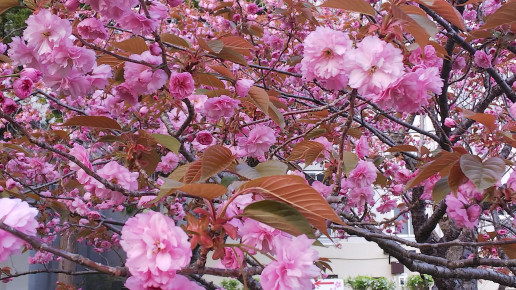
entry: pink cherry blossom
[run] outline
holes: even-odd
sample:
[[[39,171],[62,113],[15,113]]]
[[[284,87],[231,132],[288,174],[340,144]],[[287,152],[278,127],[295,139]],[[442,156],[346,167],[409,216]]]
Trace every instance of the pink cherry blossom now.
[[[98,89],[104,89],[108,84],[109,86],[109,81],[108,81],[113,75],[112,70],[110,66],[105,64],[100,64],[102,65],[96,66],[94,67],[90,75],[86,76],[92,86]]]
[[[450,128],[454,127],[456,126],[456,122],[453,119],[449,118],[445,118],[444,125]]]
[[[303,43],[304,47],[304,58],[303,56],[301,71],[304,79],[311,81],[315,79],[326,82],[330,85],[331,89],[344,89],[347,84],[347,78],[346,73],[343,69],[346,61],[345,56],[351,49],[352,43],[347,34],[343,32],[324,27],[319,26],[305,38]]]
[[[362,159],[367,156],[369,155],[370,147],[368,141],[369,138],[365,136],[361,136],[356,146],[355,151],[358,157],[358,158]]]
[[[162,158],[156,169],[156,171],[160,171],[164,173],[169,173],[177,167],[179,160],[178,156],[173,152],[169,152],[164,156]]]
[[[186,277],[182,275],[176,275],[175,277],[170,279],[166,284],[158,286],[160,290],[203,290],[206,288],[201,287],[196,283],[190,280]],[[124,285],[126,287],[130,290],[155,290],[156,288],[149,286],[145,286],[146,284],[144,280],[141,280],[134,276],[130,276],[126,281]]]
[[[213,139],[214,139],[211,133],[207,131],[204,131],[197,133],[195,139],[199,144],[207,146],[213,144]]]
[[[204,104],[204,106],[201,112],[202,114],[212,121],[219,121],[221,118],[233,116],[235,109],[237,109],[240,101],[231,98],[225,95],[208,99]]]
[[[29,67],[35,68],[39,68],[40,64],[39,63],[38,56],[37,52],[35,52],[33,47],[29,47],[22,38],[16,36],[12,38],[12,42],[9,45],[8,55],[13,61],[13,65],[25,65]]]
[[[475,52],[474,57],[474,61],[475,65],[481,68],[487,69],[487,68],[491,67],[492,56],[491,55],[487,55],[484,51],[480,50],[479,50]]]
[[[4,102],[2,104],[2,110],[4,113],[9,115],[17,111],[18,107],[19,107],[16,102],[9,98],[6,98]]]
[[[369,186],[376,180],[377,176],[377,170],[375,166],[372,162],[360,160],[357,165],[356,168],[352,170],[349,174],[348,180],[349,180],[358,187],[365,187]]]
[[[426,106],[431,96],[427,92],[440,93],[443,85],[443,82],[439,75],[439,70],[435,67],[425,68],[421,67],[417,67],[414,71],[407,73],[400,78],[379,95],[373,97],[373,101],[377,103],[382,108],[388,110],[392,108],[393,109],[400,112],[413,113],[418,111],[422,106]]]
[[[72,31],[71,24],[66,20],[62,19],[47,9],[41,9],[38,13],[30,16],[26,21],[27,27],[24,32],[23,37],[28,43],[28,45],[36,48],[39,54],[47,53],[51,52],[52,48],[62,40],[69,37]]]
[[[169,90],[172,96],[177,99],[182,99],[186,98],[192,94],[195,90],[194,81],[190,73],[186,72],[181,73],[177,73],[172,75],[169,81]]]
[[[126,265],[133,276],[142,282],[142,286],[148,288],[160,288],[168,284],[176,276],[176,272],[189,264],[192,253],[187,235],[182,228],[176,226],[172,219],[158,212],[149,211],[144,213],[140,213],[128,220],[123,227],[120,244],[127,255]]]
[[[30,207],[28,203],[19,199],[0,198],[0,219],[4,224],[13,228],[25,234],[32,236],[36,236],[36,229],[38,226],[38,222],[34,219],[38,214],[38,210],[34,208]],[[5,231],[0,229],[0,263],[6,261],[10,255],[17,253],[25,244],[24,241]]]
[[[416,65],[423,65],[426,67],[436,67],[439,69],[441,68],[443,63],[443,59],[437,56],[435,48],[431,45],[426,45],[424,48],[424,56],[420,47],[413,51],[409,57],[409,61]]]
[[[124,101],[128,104],[130,105],[134,105],[138,103],[138,95],[132,90],[132,86],[127,83],[122,84],[115,87],[115,95],[120,99]]]
[[[174,7],[181,5],[183,2],[183,0],[167,0],[167,4],[171,7],[173,8]]]
[[[263,157],[263,154],[269,150],[272,145],[276,142],[276,138],[275,133],[273,129],[262,125],[258,125],[250,131],[248,137],[243,137],[239,138],[238,142],[240,147],[246,151],[250,156],[257,157]]]
[[[357,44],[357,48],[346,54],[346,61],[343,62],[346,69],[349,73],[349,86],[357,89],[360,94],[366,97],[377,94],[386,89],[389,85],[397,80],[404,73],[403,61],[403,57],[400,50],[389,43],[384,42],[375,36],[367,36],[361,42]]]
[[[276,261],[273,261],[265,267],[260,277],[260,284],[264,289],[273,290],[308,289],[312,289],[312,282],[309,280],[321,274],[319,268],[314,263],[318,258],[318,254],[316,250],[311,248],[314,240],[306,238],[306,235],[301,235],[292,239],[288,237],[279,236],[275,238],[274,242],[276,250]]]
[[[31,79],[27,78],[19,78],[14,81],[13,86],[14,92],[17,97],[21,99],[24,99],[28,97],[32,92],[33,83]]]
[[[41,78],[42,74],[40,71],[33,68],[24,68],[20,73],[20,78],[26,78],[30,79],[33,83],[37,83]]]
[[[131,8],[135,6],[139,3],[138,0],[80,0],[85,4],[91,5],[91,9],[100,12],[104,16],[111,19],[118,19],[132,12]]]
[[[109,36],[105,28],[102,23],[98,19],[94,18],[87,18],[80,22],[77,26],[77,30],[79,34],[82,38],[90,40],[101,39],[105,39]]]
[[[273,240],[276,236],[281,235],[287,235],[287,234],[269,226],[252,219],[246,219],[241,227],[238,228],[238,233],[242,238],[242,244],[254,247],[247,250],[252,253],[256,252],[253,248],[267,252],[271,253],[275,251]]]
[[[236,247],[224,247],[224,255],[221,259],[221,263],[224,268],[229,269],[238,269],[242,266],[240,265],[245,265],[245,257],[243,252],[240,248]]]
[[[450,218],[454,220],[458,227],[465,227],[469,229],[473,229],[478,223],[479,218],[482,212],[482,208],[477,204],[473,204],[469,203],[460,191],[458,191],[456,196],[453,194],[448,194],[446,197],[447,213]]]
[[[351,187],[351,189],[347,195],[351,204],[355,206],[360,207],[365,206],[363,205],[368,204],[372,205],[374,202],[374,192],[371,186],[367,186],[363,187]]]
[[[133,92],[135,94],[151,94],[165,85],[168,77],[164,70],[160,69],[154,69],[151,67],[141,64],[130,62],[126,62],[124,68],[124,78],[127,85]],[[148,50],[139,55],[135,54],[130,56],[130,58],[139,61],[143,61],[153,65],[158,65],[162,63],[161,57],[153,55]]]
[[[237,81],[235,86],[236,92],[239,97],[246,97],[251,87],[254,83],[254,81],[249,79],[241,79]]]

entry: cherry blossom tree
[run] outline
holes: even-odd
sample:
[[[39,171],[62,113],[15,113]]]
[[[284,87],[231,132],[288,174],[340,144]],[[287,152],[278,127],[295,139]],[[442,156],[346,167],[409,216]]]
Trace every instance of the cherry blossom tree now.
[[[516,1],[376,0],[336,0],[318,1],[284,0],[251,1],[175,0],[2,0],[0,14],[13,9],[31,10],[24,26],[9,33],[0,44],[0,114],[3,137],[0,148],[0,263],[23,250],[34,250],[29,263],[46,265],[53,260],[72,266],[42,271],[72,275],[99,273],[120,277],[128,289],[218,289],[204,274],[237,278],[249,289],[312,289],[310,280],[331,272],[331,262],[316,253],[317,239],[325,235],[341,240],[354,235],[373,242],[412,271],[432,275],[439,289],[475,289],[479,279],[516,287],[516,176],[512,146],[516,146],[515,37]],[[122,266],[105,265],[78,254],[67,240],[74,240],[101,253],[115,251],[125,253]],[[41,271],[18,272],[7,267],[0,269],[2,282]],[[302,170],[311,163],[321,166],[324,178],[317,181]],[[409,220],[415,232],[415,242],[396,236]],[[73,288],[73,280],[61,281],[59,287]],[[219,267],[208,267],[207,259],[219,260]],[[399,211],[392,219],[384,216],[395,209]],[[125,218],[110,218],[112,211]],[[86,271],[76,271],[75,265],[83,266]]]

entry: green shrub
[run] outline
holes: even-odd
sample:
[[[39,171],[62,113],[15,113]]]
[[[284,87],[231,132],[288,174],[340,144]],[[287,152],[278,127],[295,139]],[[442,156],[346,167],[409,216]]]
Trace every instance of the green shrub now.
[[[354,290],[365,290],[369,289],[374,290],[394,290],[395,286],[394,282],[390,281],[384,277],[377,278],[373,278],[365,276],[358,276],[346,279],[346,283]]]
[[[243,286],[238,280],[234,279],[224,279],[221,283],[222,287],[226,290],[244,290]]]
[[[410,290],[420,290],[425,289],[425,283],[422,278],[421,275],[412,275],[408,277],[407,284],[407,288]],[[434,281],[432,277],[429,275],[424,275],[428,289],[430,288]]]
[[[394,290],[395,288],[395,284],[393,281],[389,281],[388,279],[384,277],[379,277],[381,278],[373,278],[370,283],[370,286],[372,290]]]

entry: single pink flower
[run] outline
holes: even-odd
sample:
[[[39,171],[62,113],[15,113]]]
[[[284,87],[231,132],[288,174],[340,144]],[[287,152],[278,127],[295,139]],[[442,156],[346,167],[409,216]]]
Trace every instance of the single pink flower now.
[[[263,157],[264,153],[268,151],[272,145],[276,142],[276,138],[274,130],[272,128],[261,125],[257,125],[255,128],[250,131],[248,137],[242,137],[238,139],[239,146],[247,152],[249,156],[256,157]]]
[[[416,67],[414,71],[406,73],[380,94],[373,97],[373,101],[377,103],[381,108],[386,110],[393,109],[400,112],[415,113],[423,106],[428,105],[428,101],[432,96],[427,92],[440,93],[443,85],[443,82],[439,75],[439,70],[435,67],[424,68],[422,67]]]
[[[343,63],[349,75],[349,86],[357,89],[360,94],[366,97],[380,93],[388,87],[392,83],[396,81],[404,72],[403,59],[400,49],[396,48],[391,44],[381,40],[375,36],[367,36],[361,42],[357,44],[357,48],[345,54],[346,59]]]
[[[47,53],[51,52],[55,45],[61,42],[61,40],[68,38],[71,34],[72,30],[71,24],[66,20],[62,19],[47,9],[41,9],[38,13],[30,16],[26,21],[27,27],[24,31],[23,37],[28,43],[28,45],[36,48],[39,54]]]
[[[159,288],[169,284],[174,279],[177,271],[185,267],[189,264],[192,253],[188,239],[188,236],[181,227],[176,226],[172,219],[158,212],[148,211],[150,212],[140,213],[128,220],[122,229],[122,232],[120,244],[127,255],[126,265],[133,276],[142,281],[142,286],[150,288],[152,287]]]
[[[492,55],[489,55],[485,53],[485,52],[481,50],[477,50],[474,55],[474,61],[475,65],[481,68],[487,69],[487,68],[491,67]]]
[[[187,289],[190,290],[202,290],[206,289],[202,287],[196,283],[190,280],[186,277],[182,275],[176,275],[175,277],[170,279],[168,283],[164,285],[160,285],[159,288],[161,290],[183,290]],[[150,286],[146,286],[146,281],[134,276],[130,276],[126,281],[124,285],[126,287],[130,290],[154,290],[157,289]]]
[[[357,144],[355,150],[356,155],[357,153],[358,158],[362,159],[369,155],[370,147],[368,141],[369,138],[365,136],[361,136]]]
[[[239,97],[246,97],[251,87],[254,83],[254,81],[250,79],[241,79],[237,81],[235,85],[236,92]]]
[[[314,263],[318,258],[318,252],[310,247],[315,241],[307,238],[305,234],[294,238],[279,236],[275,238],[274,242],[276,250],[276,260],[269,263],[264,269],[260,277],[260,284],[264,289],[273,290],[308,289],[312,289],[312,283],[310,279],[320,275],[320,269]]]
[[[14,81],[13,86],[14,92],[17,97],[21,99],[25,99],[30,96],[32,92],[33,84],[32,80],[28,78],[19,78]]]
[[[41,78],[42,74],[43,73],[38,70],[33,68],[24,68],[20,73],[20,78],[26,78],[30,79],[33,83],[37,83]]]
[[[130,105],[134,105],[138,103],[138,95],[132,90],[132,86],[127,83],[122,84],[115,87],[115,95],[125,102]]]
[[[445,118],[444,125],[450,128],[454,127],[456,126],[456,122],[453,119],[449,118]]]
[[[169,173],[177,167],[179,160],[178,156],[173,152],[169,152],[164,156],[162,158],[156,169],[156,171],[160,171],[164,173]]]
[[[98,19],[94,18],[87,18],[80,22],[77,26],[77,30],[80,36],[85,39],[90,40],[101,39],[105,39],[109,36],[103,24]]]
[[[221,263],[224,268],[229,269],[237,269],[241,268],[240,265],[245,265],[245,256],[243,252],[240,248],[236,247],[225,247],[224,250],[224,255],[221,259]]]
[[[124,66],[124,75],[125,83],[130,87],[134,94],[152,94],[165,85],[168,77],[165,71],[161,69],[153,69],[148,66],[131,62],[126,62]],[[131,59],[142,61],[155,65],[160,65],[162,62],[161,56],[152,55],[148,50],[139,55],[135,54],[130,56]]]
[[[465,227],[469,229],[473,229],[478,223],[479,218],[482,212],[482,208],[477,204],[470,205],[470,204],[462,194],[459,190],[456,197],[454,194],[449,194],[446,196],[447,214],[450,218],[454,220],[458,227]]]
[[[108,84],[109,86],[109,80],[113,75],[111,66],[105,64],[101,64],[101,65],[94,67],[90,75],[86,76],[92,86],[98,89],[104,89]]]
[[[2,104],[2,110],[5,114],[9,115],[17,111],[19,106],[18,105],[18,104],[11,99],[9,98],[5,98],[5,100]]]
[[[273,241],[274,237],[281,235],[287,235],[287,234],[277,229],[276,229],[252,219],[246,219],[241,227],[238,228],[238,235],[242,237],[242,244],[247,245],[260,250],[271,253],[275,252]],[[247,248],[249,252],[253,253],[256,251],[251,248]]]
[[[186,98],[192,94],[195,90],[194,81],[190,73],[188,72],[181,73],[177,73],[172,75],[169,81],[169,90],[172,96],[177,99],[182,99]]]
[[[196,140],[199,144],[207,146],[212,144],[214,139],[211,133],[207,131],[203,131],[205,132],[201,132],[197,133],[196,138]]]
[[[38,214],[38,210],[34,208],[30,207],[28,203],[19,199],[0,198],[0,219],[4,224],[13,228],[23,233],[31,236],[35,236],[37,232],[38,223],[35,218]],[[10,255],[17,253],[25,244],[25,242],[19,238],[5,231],[0,229],[0,263],[6,261]]]
[[[346,60],[345,55],[350,52],[352,43],[347,34],[343,32],[324,27],[319,26],[305,38],[303,43],[304,47],[304,55],[301,64],[301,70],[303,78],[309,81],[316,79],[323,82],[327,82],[331,89],[344,89],[347,84],[347,74],[344,69]]]
[[[171,7],[173,8],[174,7],[181,5],[183,2],[183,0],[167,0],[167,4]]]
[[[233,116],[235,109],[237,109],[240,101],[231,98],[225,95],[221,95],[223,96],[211,98],[206,101],[202,110],[201,113],[205,116],[210,120],[216,122],[225,117],[229,117]]]
[[[360,160],[357,165],[356,168],[352,170],[349,174],[348,180],[349,180],[358,187],[367,187],[371,185],[375,181],[377,177],[376,169],[375,165],[371,162]]]

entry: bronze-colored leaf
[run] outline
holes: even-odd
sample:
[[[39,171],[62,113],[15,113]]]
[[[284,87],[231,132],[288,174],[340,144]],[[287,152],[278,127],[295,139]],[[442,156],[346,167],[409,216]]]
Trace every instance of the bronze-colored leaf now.
[[[335,8],[350,11],[352,11],[372,16],[375,16],[375,10],[370,4],[363,0],[330,0],[325,2],[321,5],[319,7]]]
[[[495,116],[490,114],[484,113],[476,113],[470,110],[464,109],[462,110],[463,116],[478,122],[486,126],[490,132],[494,132],[495,131],[497,127],[495,122],[496,118]]]
[[[240,64],[245,66],[249,65],[248,64],[243,55],[232,49],[227,47],[225,47],[219,52],[214,55],[222,59],[230,61],[234,63]]]
[[[385,151],[388,152],[417,152],[419,151],[417,147],[410,145],[398,145],[392,147]]]
[[[516,14],[516,1],[509,1],[503,5],[492,14],[487,17],[485,23],[478,30],[482,30],[495,28],[501,25],[512,24],[516,22],[515,16]]]
[[[451,190],[456,193],[458,190],[458,188],[468,180],[462,171],[460,167],[460,160],[459,160],[454,163],[450,169],[450,173],[448,177],[448,184]]]
[[[224,76],[230,79],[235,79],[234,75],[233,74],[229,69],[224,66],[217,65],[219,66],[210,66],[211,70],[212,69],[223,76]]]
[[[467,31],[462,16],[451,4],[444,0],[416,0],[416,2],[429,8],[434,11],[448,21],[463,31]]]
[[[225,169],[235,160],[236,156],[227,148],[223,146],[219,145],[215,145],[206,149],[202,157],[201,180],[204,180],[212,176]]]
[[[465,176],[474,183],[477,189],[481,191],[490,187],[496,184],[503,176],[505,172],[505,163],[502,158],[496,157],[492,157],[488,159],[483,162],[479,157],[469,154],[463,154],[460,159],[460,166]]]
[[[461,154],[457,152],[453,152],[451,153],[443,151],[440,157],[422,167],[417,175],[406,184],[405,191],[419,184],[423,181],[427,179],[435,174],[444,170],[447,168],[449,169],[453,164],[455,162],[460,158]]]
[[[318,229],[327,235],[326,219],[339,224],[343,224],[342,220],[336,215],[332,208],[321,195],[321,194],[307,184],[305,179],[301,177],[293,175],[277,175],[279,176],[262,177],[245,183],[239,188],[239,192],[254,192],[262,194],[266,199],[275,200],[287,203],[297,209]]]
[[[1,1],[0,2],[0,15],[4,13],[4,12],[13,7],[19,6],[19,1],[17,0],[3,0]]]
[[[246,40],[244,38],[237,36],[229,36],[221,39],[225,46],[223,47],[232,49],[239,53],[243,55],[251,56],[250,52],[249,50],[254,48],[254,46]]]
[[[313,141],[303,141],[296,144],[292,150],[292,151],[287,159],[287,161],[304,159],[305,163],[305,168],[314,162],[321,154],[325,150],[325,146],[319,142]]]
[[[134,37],[122,41],[113,43],[113,47],[114,46],[119,49],[135,54],[140,54],[149,49],[146,42],[142,38],[138,37]]]
[[[184,39],[176,35],[168,33],[164,33],[160,35],[163,42],[166,42],[174,45],[183,47],[188,48],[190,47],[190,44]]]
[[[214,75],[210,74],[202,73],[198,73],[200,74],[195,75],[196,81],[195,83],[212,87],[216,87],[220,88],[225,89],[225,84]]]
[[[69,119],[61,125],[64,126],[80,126],[100,128],[107,129],[122,130],[119,124],[114,120],[110,118],[103,116],[76,116]]]

